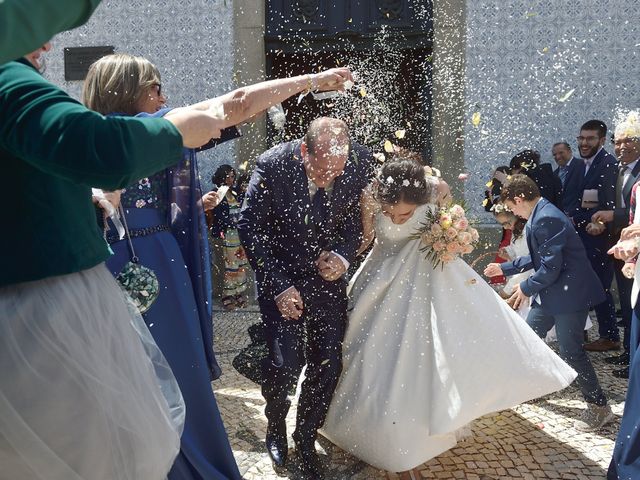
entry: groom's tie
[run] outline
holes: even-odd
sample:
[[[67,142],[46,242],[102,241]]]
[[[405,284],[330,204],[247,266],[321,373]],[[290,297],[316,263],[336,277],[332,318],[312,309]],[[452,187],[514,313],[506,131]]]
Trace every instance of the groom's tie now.
[[[326,218],[327,210],[327,195],[324,188],[318,188],[314,196],[312,203],[311,210],[311,214],[314,225],[318,228],[322,225]]]

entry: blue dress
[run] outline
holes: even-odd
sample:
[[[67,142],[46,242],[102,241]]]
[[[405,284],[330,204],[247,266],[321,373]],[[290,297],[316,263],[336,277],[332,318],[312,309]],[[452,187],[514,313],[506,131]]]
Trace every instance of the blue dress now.
[[[198,203],[200,194],[194,150],[185,150],[185,158],[181,165],[140,180],[123,191],[121,201],[135,251],[141,264],[153,270],[158,277],[160,288],[159,296],[143,317],[158,346],[165,356],[174,373],[184,397],[187,412],[180,452],[169,475],[169,480],[241,479],[211,387],[211,380],[219,375],[219,369],[213,355],[211,309],[207,296],[210,292],[208,250],[204,235],[204,215]],[[132,257],[125,239],[111,244],[114,254],[106,263],[112,274],[117,275]]]

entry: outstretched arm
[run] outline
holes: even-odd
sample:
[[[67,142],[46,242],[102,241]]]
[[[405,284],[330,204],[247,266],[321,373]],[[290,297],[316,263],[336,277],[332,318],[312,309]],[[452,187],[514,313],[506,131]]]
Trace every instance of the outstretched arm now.
[[[348,68],[335,68],[318,73],[279,79],[270,80],[239,88],[224,95],[195,104],[187,108],[206,110],[222,105],[224,112],[225,127],[241,124],[247,121],[259,113],[297,94],[307,90],[342,90],[345,81],[353,79]]]

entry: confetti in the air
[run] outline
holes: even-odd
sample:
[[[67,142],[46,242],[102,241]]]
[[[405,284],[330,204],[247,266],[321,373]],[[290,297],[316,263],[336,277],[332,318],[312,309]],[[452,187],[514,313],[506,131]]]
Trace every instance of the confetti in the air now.
[[[481,121],[481,116],[480,112],[474,112],[472,116],[472,123],[474,127],[478,127],[480,125]]]
[[[574,88],[565,93],[565,94],[557,100],[560,102],[565,102],[572,96],[575,91],[575,88]]]
[[[394,147],[393,143],[389,140],[386,140],[384,144],[384,148],[385,152],[389,153],[393,153],[394,151]]]
[[[374,153],[373,156],[378,162],[383,163],[386,161],[386,158],[384,154],[380,152],[376,153]]]
[[[402,129],[398,130],[395,133],[396,138],[400,139],[404,139],[406,132],[406,130]]]

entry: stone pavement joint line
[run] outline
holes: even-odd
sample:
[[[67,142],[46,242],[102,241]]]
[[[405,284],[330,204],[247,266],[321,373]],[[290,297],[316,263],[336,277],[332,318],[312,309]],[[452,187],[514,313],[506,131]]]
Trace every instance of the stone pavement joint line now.
[[[473,436],[461,442],[454,448],[416,468],[416,478],[431,479],[493,480],[500,479],[549,479],[600,480],[605,478],[626,395],[626,381],[611,376],[612,367],[602,360],[612,352],[589,354],[617,418],[616,422],[595,433],[581,433],[573,428],[573,422],[585,405],[578,389],[573,385],[561,392],[480,418],[472,424]],[[251,342],[247,329],[260,321],[260,314],[254,310],[238,312],[214,312],[214,342],[217,358],[223,370],[223,376],[212,384],[237,463],[244,478],[248,480],[293,479],[300,478],[295,454],[290,451],[289,471],[281,476],[274,472],[264,447],[266,420],[263,413],[264,403],[259,386],[238,372],[231,363]],[[327,464],[327,480],[351,479],[355,480],[396,479],[397,475],[378,470],[351,456],[320,436],[317,447]],[[295,404],[286,419],[289,437],[295,427]],[[597,325],[590,331],[597,332]]]

